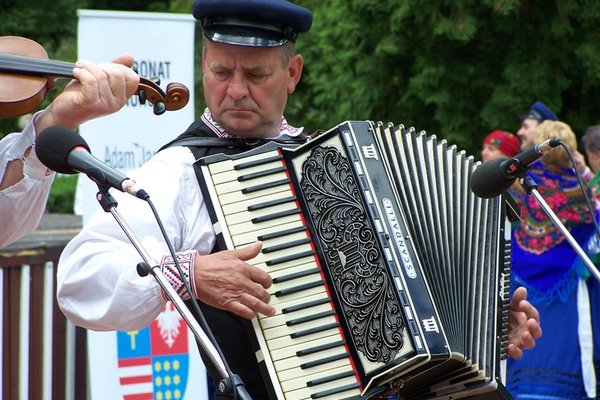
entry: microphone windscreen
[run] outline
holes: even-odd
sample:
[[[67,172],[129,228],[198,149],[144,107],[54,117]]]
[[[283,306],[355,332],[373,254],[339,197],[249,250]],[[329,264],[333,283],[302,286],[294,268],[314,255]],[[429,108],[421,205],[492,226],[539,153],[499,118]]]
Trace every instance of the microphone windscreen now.
[[[507,159],[505,158],[498,158],[480,164],[471,175],[470,187],[474,194],[482,198],[492,198],[500,195],[506,191],[512,184],[516,178],[508,178],[502,174],[501,163]]]
[[[71,130],[61,126],[53,126],[42,131],[37,137],[35,145],[35,151],[39,160],[48,168],[59,173],[70,174],[74,174],[78,172],[69,167],[68,162],[68,157],[71,151],[78,146],[82,146],[89,151],[89,146],[82,137]]]

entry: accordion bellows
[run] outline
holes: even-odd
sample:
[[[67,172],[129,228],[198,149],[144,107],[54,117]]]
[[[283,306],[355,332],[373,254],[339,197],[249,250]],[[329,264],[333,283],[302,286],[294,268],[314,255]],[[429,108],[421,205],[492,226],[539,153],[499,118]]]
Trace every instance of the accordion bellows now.
[[[274,284],[270,290],[277,315],[273,317],[258,316],[252,322],[256,338],[256,354],[274,399],[364,399],[396,394],[400,399],[457,398],[511,399],[500,382],[501,364],[506,357],[506,347],[510,253],[510,227],[503,198],[480,199],[469,190],[469,180],[475,165],[473,158],[433,136],[401,126],[363,121],[346,121],[301,146],[292,148],[271,144],[234,156],[216,155],[199,160],[201,174],[206,184],[203,190],[221,247],[233,249],[261,239],[264,251],[250,263],[271,273]]]

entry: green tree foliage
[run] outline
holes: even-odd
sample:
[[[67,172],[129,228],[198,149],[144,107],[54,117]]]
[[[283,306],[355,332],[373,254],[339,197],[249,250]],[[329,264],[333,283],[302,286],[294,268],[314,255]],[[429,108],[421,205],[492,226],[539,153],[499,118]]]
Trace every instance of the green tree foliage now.
[[[0,32],[3,36],[10,35],[27,37],[42,44],[49,53],[53,53],[60,48],[62,42],[75,36],[76,32],[76,9],[87,6],[87,0],[3,0],[0,4],[0,13],[2,21]]]
[[[76,52],[77,46],[77,9],[97,9],[139,11],[156,11],[165,12],[169,11],[170,0],[158,0],[152,1],[140,0],[3,0],[0,3],[0,36],[18,36],[27,38],[35,41],[43,47],[51,59],[73,62],[78,58]],[[2,118],[0,122],[0,138],[10,132],[18,130],[18,118]],[[52,90],[48,91],[45,99],[38,109],[44,108],[48,104],[62,91],[68,80],[60,79]],[[9,51],[2,46],[3,51]],[[0,47],[2,42],[0,37]]]
[[[114,10],[137,11],[145,11],[164,12],[169,10],[170,0],[157,0],[153,1],[143,0],[87,0],[90,3],[89,8],[96,9]]]
[[[69,214],[73,213],[75,195],[77,180],[77,175],[63,175],[59,174],[55,177],[47,202],[47,211],[53,213],[58,213]]]
[[[444,138],[473,154],[478,154],[483,136],[495,128],[516,132],[519,124],[517,117],[535,100],[543,100],[580,135],[588,125],[600,123],[597,105],[600,100],[600,9],[595,1],[563,0],[472,0],[437,1],[409,0],[304,0],[299,3],[314,10],[315,19],[311,32],[300,39],[298,47],[305,60],[303,83],[290,103],[290,121],[311,128],[328,128],[348,119],[364,119],[390,121],[421,129]]]
[[[416,0],[295,0],[313,10],[315,18],[311,32],[300,37],[297,48],[305,58],[304,75],[296,93],[290,99],[287,115],[292,124],[306,126],[309,130],[329,128],[348,119],[368,119],[402,123],[444,138],[477,155],[483,135],[497,128],[515,132],[518,128],[517,116],[536,100],[543,100],[580,135],[588,125],[600,123],[596,109],[600,84],[600,8],[595,0],[443,0],[431,2]],[[28,37],[42,43],[52,58],[73,62],[76,58],[77,8],[190,12],[193,0],[36,0],[3,0],[0,4],[1,34]],[[15,129],[17,120],[0,119],[0,136]],[[197,67],[197,108],[202,109],[200,71]],[[42,107],[61,90],[51,90]],[[197,64],[199,68],[200,39],[198,34]]]

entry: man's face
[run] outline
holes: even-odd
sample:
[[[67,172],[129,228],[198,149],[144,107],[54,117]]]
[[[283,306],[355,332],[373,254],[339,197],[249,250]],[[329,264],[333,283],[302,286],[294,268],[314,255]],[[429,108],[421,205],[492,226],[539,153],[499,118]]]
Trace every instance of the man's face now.
[[[588,160],[588,164],[594,173],[600,171],[600,151],[596,152],[586,151],[587,158]]]
[[[202,65],[205,100],[214,120],[228,132],[241,137],[270,137],[278,135],[282,116],[287,102],[287,96],[293,92],[300,78],[302,67],[302,57],[294,54],[288,62],[284,62],[280,48],[265,48],[238,46],[218,43],[206,40]]]
[[[536,129],[539,124],[537,120],[529,118],[525,118],[522,122],[521,126],[516,135],[521,139],[521,149],[525,150],[531,147],[536,144],[535,141],[535,137]]]

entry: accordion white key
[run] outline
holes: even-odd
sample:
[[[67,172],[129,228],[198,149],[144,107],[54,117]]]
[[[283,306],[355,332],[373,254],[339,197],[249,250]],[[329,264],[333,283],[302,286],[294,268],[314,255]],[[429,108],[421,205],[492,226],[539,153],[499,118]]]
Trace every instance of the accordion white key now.
[[[510,229],[505,198],[479,199],[469,189],[469,180],[475,164],[472,158],[430,135],[400,126],[362,121],[346,121],[298,148],[281,148],[273,143],[235,156],[210,156],[199,161],[206,199],[221,248],[233,249],[261,239],[264,251],[250,263],[270,273],[274,282],[270,292],[277,314],[273,317],[259,316],[252,321],[256,338],[256,354],[274,399],[368,399],[395,393],[400,399],[512,398],[501,383],[501,364],[506,357],[510,258]]]

